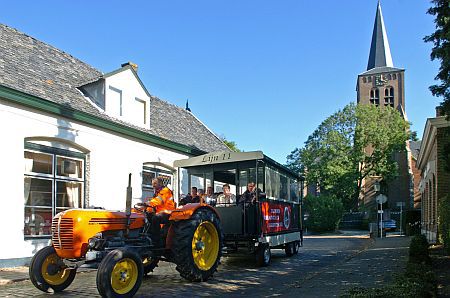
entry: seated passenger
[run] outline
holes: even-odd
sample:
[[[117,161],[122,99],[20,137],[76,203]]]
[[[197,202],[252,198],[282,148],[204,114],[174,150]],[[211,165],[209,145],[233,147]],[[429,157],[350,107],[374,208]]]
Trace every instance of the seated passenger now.
[[[207,192],[204,199],[204,202],[212,206],[215,206],[216,204],[216,197],[214,193],[213,192],[213,188],[214,187],[210,186],[208,187],[207,188]]]
[[[188,193],[185,197],[180,199],[180,206],[185,205],[189,203],[199,203],[200,201],[200,197],[197,192],[197,187],[192,187],[191,190],[191,194]]]
[[[229,184],[225,184],[224,186],[223,184],[223,194],[222,194],[217,197],[217,201],[216,206],[225,206],[234,205],[236,202],[236,196],[230,192],[230,188]]]
[[[257,193],[256,184],[253,182],[249,182],[247,185],[247,190],[242,194],[238,203],[239,204],[254,204],[257,200]],[[262,190],[258,189],[259,192],[262,192],[260,191]]]

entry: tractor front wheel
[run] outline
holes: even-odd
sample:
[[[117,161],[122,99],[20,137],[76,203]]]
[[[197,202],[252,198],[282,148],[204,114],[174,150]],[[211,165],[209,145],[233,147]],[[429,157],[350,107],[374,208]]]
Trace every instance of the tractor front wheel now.
[[[142,261],[138,255],[132,251],[123,248],[119,248],[109,252],[100,264],[97,273],[97,279],[96,279],[98,291],[102,297],[133,297],[138,290],[142,282],[143,274],[143,266]]]
[[[62,291],[72,283],[76,274],[76,269],[71,269],[67,267],[56,253],[55,249],[51,246],[47,246],[40,250],[33,256],[29,269],[30,280],[36,288],[44,292],[48,292],[49,288],[53,289],[54,292],[58,292]]]
[[[218,216],[212,210],[206,209],[198,209],[189,220],[184,220],[174,223],[174,239],[172,249],[174,256],[174,261],[177,266],[176,268],[182,277],[190,281],[205,281],[209,279],[217,269],[221,257],[223,242],[223,237]]]

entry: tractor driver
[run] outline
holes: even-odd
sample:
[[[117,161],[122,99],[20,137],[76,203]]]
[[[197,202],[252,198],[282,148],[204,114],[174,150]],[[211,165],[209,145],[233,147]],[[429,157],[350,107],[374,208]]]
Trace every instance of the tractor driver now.
[[[165,224],[169,222],[170,212],[175,209],[175,204],[173,199],[172,192],[169,188],[164,185],[162,177],[158,177],[152,180],[152,185],[154,189],[154,197],[150,200],[149,205],[154,208],[156,213],[151,217],[151,226],[150,237],[154,246],[157,247],[163,247],[161,236],[161,224]]]

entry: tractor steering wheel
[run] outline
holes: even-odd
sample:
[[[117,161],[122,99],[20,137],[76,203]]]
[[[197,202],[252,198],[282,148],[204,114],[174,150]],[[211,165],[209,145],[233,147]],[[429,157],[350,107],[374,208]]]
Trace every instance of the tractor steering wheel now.
[[[148,204],[144,203],[136,203],[133,208],[138,212],[143,213],[145,213],[147,209],[147,207],[151,207]]]

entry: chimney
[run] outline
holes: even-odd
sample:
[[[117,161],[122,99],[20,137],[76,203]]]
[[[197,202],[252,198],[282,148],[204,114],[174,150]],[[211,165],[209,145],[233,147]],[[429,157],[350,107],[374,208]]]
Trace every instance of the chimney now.
[[[134,70],[136,73],[138,70],[138,65],[130,61],[127,62],[122,64],[121,63],[121,67],[131,66]]]
[[[444,116],[443,115],[441,106],[436,106],[435,111],[436,109],[436,117]]]

